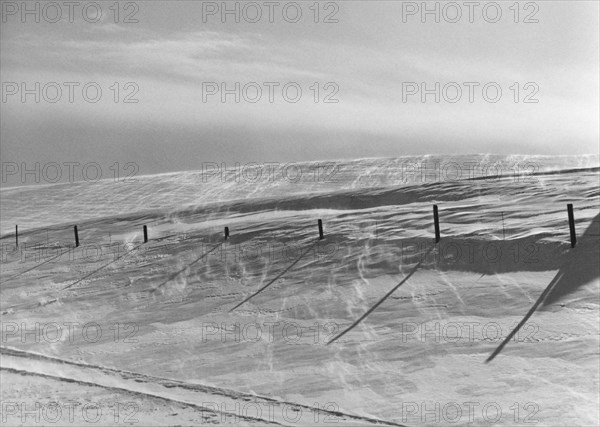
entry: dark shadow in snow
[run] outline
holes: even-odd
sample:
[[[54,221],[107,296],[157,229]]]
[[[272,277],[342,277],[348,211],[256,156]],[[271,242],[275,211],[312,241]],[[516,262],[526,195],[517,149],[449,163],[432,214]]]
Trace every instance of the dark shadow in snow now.
[[[576,291],[579,287],[592,281],[600,276],[600,267],[599,263],[600,247],[598,243],[600,214],[594,218],[594,219],[583,235],[579,239],[577,246],[570,251],[561,267],[553,279],[517,326],[511,332],[488,358],[485,363],[487,363],[494,359],[522,326],[526,323],[540,305],[547,306],[556,302],[567,295]]]
[[[298,263],[311,249],[318,244],[320,240],[317,240],[307,249],[290,265],[286,268],[273,279],[249,296],[228,311],[231,312],[236,309],[252,298],[260,293],[280,278],[288,271]]]
[[[568,295],[574,292],[580,287],[592,281],[600,276],[600,213],[594,219],[582,236],[578,237],[578,242],[576,246],[569,255],[568,260],[564,263],[559,271],[561,275],[560,280],[555,284],[546,298],[543,302],[543,306],[547,306],[556,303]]]
[[[203,259],[218,248],[226,242],[221,242],[216,245],[211,249],[209,251],[205,252],[199,257],[178,271],[172,274],[165,280],[157,286],[149,291],[152,295],[155,293],[165,285],[174,279],[189,268],[198,262]]]

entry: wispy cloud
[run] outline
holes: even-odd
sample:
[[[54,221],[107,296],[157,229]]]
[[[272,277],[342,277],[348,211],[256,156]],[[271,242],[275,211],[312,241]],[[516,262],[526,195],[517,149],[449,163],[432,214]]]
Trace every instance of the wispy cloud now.
[[[291,49],[279,46],[267,37],[250,33],[241,35],[210,31],[200,31],[184,33],[176,33],[166,37],[143,30],[127,29],[119,32],[126,32],[127,38],[122,34],[116,39],[79,39],[68,37],[57,40],[49,40],[40,35],[32,35],[15,38],[2,53],[3,60],[8,66],[4,67],[6,71],[17,68],[40,71],[46,69],[75,73],[93,70],[110,74],[120,72],[138,76],[160,79],[203,81],[209,79],[242,79],[265,81],[269,78],[283,78],[296,79],[319,78],[323,75],[313,66],[294,59],[296,53]]]

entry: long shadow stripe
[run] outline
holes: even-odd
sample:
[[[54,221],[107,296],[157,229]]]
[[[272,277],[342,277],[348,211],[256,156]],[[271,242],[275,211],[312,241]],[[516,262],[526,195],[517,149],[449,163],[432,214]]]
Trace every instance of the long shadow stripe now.
[[[4,282],[9,281],[22,275],[39,267],[44,265],[61,256],[65,253],[69,251],[68,247],[67,250],[63,252],[62,249],[59,254],[47,260],[28,269],[18,273],[5,280],[4,281]]]
[[[425,258],[432,251],[435,246],[433,244],[428,251],[423,255],[421,259],[409,273],[406,277],[393,288],[382,298],[362,316],[357,320],[349,327],[328,342],[327,346],[340,338],[354,328],[381,304],[394,292],[412,276],[420,266]]]
[[[504,347],[513,337],[518,331],[527,321],[533,314],[549,293],[556,283],[560,280],[564,273],[559,271],[538,299],[519,323],[503,341],[490,356],[486,359],[485,363],[487,363],[494,359],[502,350]]]
[[[142,243],[131,250],[120,256],[116,258],[112,261],[104,265],[93,271],[69,285],[61,289],[61,290],[65,290],[77,284],[101,270],[110,265],[123,258],[127,256],[136,250],[144,244]]]
[[[278,275],[268,283],[257,291],[249,296],[241,302],[234,307],[228,311],[231,312],[239,307],[252,298],[260,293],[272,284],[282,276],[301,260],[315,245],[319,243],[319,240],[317,240],[304,252],[289,266],[285,269]]]
[[[187,265],[182,269],[173,274],[167,279],[149,292],[152,294],[156,292],[156,291],[169,282],[175,278],[180,274],[190,267],[204,258],[225,243],[226,242],[221,242],[214,247],[210,250],[202,255],[198,258],[189,264]]]

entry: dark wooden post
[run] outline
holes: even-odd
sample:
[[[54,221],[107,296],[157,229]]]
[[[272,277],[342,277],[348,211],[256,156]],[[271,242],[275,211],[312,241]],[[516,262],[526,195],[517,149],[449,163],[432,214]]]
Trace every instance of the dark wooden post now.
[[[15,225],[15,236],[16,248],[18,248],[18,225]]]
[[[321,219],[318,219],[319,238],[321,241],[324,237],[323,230],[322,221]]]
[[[80,246],[79,245],[79,242],[78,229],[76,224],[74,227],[75,246],[76,247]]]
[[[434,219],[435,235],[435,243],[438,243],[440,240],[439,215],[438,217],[438,207],[437,205],[433,205],[433,215]]]
[[[571,246],[573,249],[576,245],[576,241],[577,241],[576,237],[575,226],[573,210],[573,205],[568,203],[567,207],[570,233]]]
[[[224,227],[224,240],[227,240],[229,236],[229,229],[226,225],[226,227]]]
[[[147,227],[145,224],[143,227],[144,241],[144,243],[147,243],[148,242],[148,238]]]

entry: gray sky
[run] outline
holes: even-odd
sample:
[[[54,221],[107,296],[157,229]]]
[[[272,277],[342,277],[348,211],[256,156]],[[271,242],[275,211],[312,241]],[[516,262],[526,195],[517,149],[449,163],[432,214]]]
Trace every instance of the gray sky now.
[[[15,14],[3,4],[0,59],[3,86],[1,144],[2,162],[94,161],[104,166],[117,162],[137,162],[142,174],[199,168],[202,162],[268,162],[422,154],[509,153],[562,154],[597,153],[599,137],[599,7],[596,1],[539,1],[529,6],[521,2],[519,22],[532,12],[539,23],[514,22],[513,1],[501,2],[502,17],[495,23],[487,22],[479,5],[470,24],[466,5],[460,22],[450,23],[456,12],[448,8],[437,24],[432,15],[422,24],[420,13],[403,17],[403,1],[337,1],[336,23],[314,23],[313,1],[301,1],[302,18],[296,23],[285,22],[279,5],[270,24],[266,5],[258,23],[234,22],[231,15],[224,24],[219,14],[203,17],[202,1],[138,1],[137,23],[114,22],[113,1],[101,2],[103,14],[99,22],[87,23],[78,7],[69,23],[67,6],[60,2],[63,18],[51,24],[55,10],[40,11],[40,24],[30,15],[24,24],[19,9]],[[203,99],[203,86],[207,82],[234,84],[256,82],[264,88],[260,102],[234,102],[231,94],[223,104],[219,94]],[[463,88],[462,98],[454,103],[429,95],[423,103],[418,93],[403,100],[403,82],[427,83],[428,88],[454,82]],[[57,103],[46,102],[41,89],[39,104],[32,95],[10,94],[11,82],[34,88],[36,83],[58,82],[63,92]],[[280,88],[288,82],[295,82],[304,90],[297,104],[284,101]],[[94,104],[83,99],[81,87],[91,81],[102,87],[101,99]],[[503,89],[500,101],[493,103],[482,98],[482,86],[491,82]],[[128,81],[137,84],[136,103],[122,102],[135,86],[123,87]],[[269,103],[266,82],[279,83],[273,103]],[[323,98],[337,86],[336,103],[323,103]],[[335,10],[321,1],[319,20]],[[470,104],[466,82],[479,83]],[[67,82],[76,82],[73,103],[69,103]],[[522,102],[537,87],[536,103]],[[119,82],[119,102],[114,102],[113,82]],[[319,88],[319,103],[314,103],[314,82]],[[120,10],[119,22],[133,10]],[[54,86],[48,86],[47,98],[54,98]],[[493,21],[495,10],[489,9],[486,16]],[[516,81],[520,102],[514,103]],[[451,86],[446,97],[456,96]],[[85,16],[94,20],[93,8]],[[255,12],[247,9],[249,20]],[[286,16],[293,20],[292,8]]]

